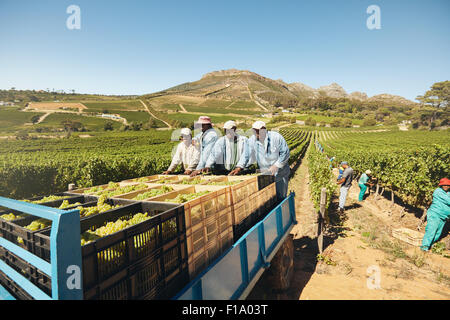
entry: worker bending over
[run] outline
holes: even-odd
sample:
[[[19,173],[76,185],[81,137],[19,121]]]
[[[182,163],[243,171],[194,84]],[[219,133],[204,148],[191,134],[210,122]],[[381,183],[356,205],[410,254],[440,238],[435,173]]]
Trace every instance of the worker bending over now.
[[[364,196],[368,187],[372,187],[373,185],[370,181],[372,177],[372,173],[371,170],[366,170],[365,173],[362,174],[358,182],[360,189],[360,191],[358,201],[362,201],[364,200]]]
[[[422,242],[421,250],[428,251],[434,243],[438,241],[441,235],[443,229],[450,216],[450,197],[448,193],[450,186],[450,179],[444,178],[440,180],[439,186],[433,193],[433,198],[432,203],[427,212],[427,223],[424,236]]]

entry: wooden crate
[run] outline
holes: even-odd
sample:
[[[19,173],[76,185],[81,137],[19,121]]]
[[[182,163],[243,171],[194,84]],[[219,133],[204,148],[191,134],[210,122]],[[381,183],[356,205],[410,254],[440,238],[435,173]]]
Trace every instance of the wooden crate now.
[[[392,235],[393,237],[408,243],[414,246],[416,246],[420,247],[422,243],[422,240],[424,236],[424,234],[415,230],[413,230],[406,228],[398,228],[392,230]]]

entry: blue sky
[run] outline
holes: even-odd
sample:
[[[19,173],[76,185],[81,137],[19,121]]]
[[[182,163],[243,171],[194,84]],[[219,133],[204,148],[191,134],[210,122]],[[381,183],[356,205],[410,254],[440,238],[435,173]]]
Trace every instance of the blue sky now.
[[[396,94],[412,99],[428,90],[434,82],[448,80],[450,76],[450,0],[429,0],[346,0],[318,1],[282,0],[172,1],[102,1],[98,0],[40,1],[0,0],[0,88],[74,90],[83,93],[120,94],[145,94],[165,89],[185,82],[198,80],[207,72],[232,68],[249,70],[274,79],[282,79],[287,82],[300,82],[315,88],[335,82],[341,85],[347,92],[362,91],[371,96],[382,93]],[[81,30],[70,30],[66,27],[67,7],[73,3],[81,8]],[[370,30],[366,27],[367,7],[374,4],[381,8],[381,30]]]

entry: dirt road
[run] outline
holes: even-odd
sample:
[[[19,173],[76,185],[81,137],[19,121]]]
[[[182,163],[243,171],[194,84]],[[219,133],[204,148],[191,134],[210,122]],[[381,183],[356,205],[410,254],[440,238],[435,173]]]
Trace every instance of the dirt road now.
[[[163,120],[157,117],[152,113],[150,111],[146,104],[141,100],[139,100],[145,108],[148,113],[154,118],[161,121],[170,129],[172,129],[172,126],[170,124]]]

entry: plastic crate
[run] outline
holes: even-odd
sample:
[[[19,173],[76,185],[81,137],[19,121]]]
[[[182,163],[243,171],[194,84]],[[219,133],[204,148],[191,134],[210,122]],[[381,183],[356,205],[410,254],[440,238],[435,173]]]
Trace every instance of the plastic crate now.
[[[185,234],[183,227],[183,207],[167,204],[163,206],[156,204],[156,208],[144,210],[149,203],[136,204],[124,207],[108,214],[108,218],[97,216],[89,223],[84,223],[81,230],[85,230],[91,225],[100,225],[120,217],[130,216],[138,211],[149,211],[155,214],[159,211],[166,211],[142,223],[122,230],[114,234],[97,240],[82,247],[84,299],[126,299],[155,298],[167,296],[167,289],[180,290],[188,283],[187,256]],[[51,281],[48,276],[38,270],[23,260],[10,254],[7,250],[0,251],[0,255],[3,260],[20,272],[24,272],[29,280],[50,295],[51,291]],[[37,255],[47,259],[49,255],[49,230],[35,236],[40,239],[41,249]],[[175,220],[176,230],[169,230],[164,226]],[[119,250],[123,249],[121,257],[117,251],[114,256],[110,251]],[[133,245],[137,242],[146,244],[138,248]],[[147,279],[142,274],[153,275]],[[151,273],[152,266],[157,269]],[[101,257],[113,257],[108,260]],[[130,214],[130,209],[135,211]],[[128,213],[124,213],[125,208]]]
[[[45,203],[39,203],[39,205],[42,205],[52,207],[59,207],[64,200],[68,200],[70,204],[78,201],[82,201],[82,197],[81,199],[79,195],[74,194],[70,192],[60,192],[62,193],[57,193],[53,195],[56,196],[64,196],[64,198],[62,199],[44,202]],[[38,197],[30,198],[25,200],[27,200],[32,202],[35,201],[41,200],[46,196],[40,196]]]
[[[36,242],[40,239],[36,238],[36,234],[41,233],[46,231],[50,232],[51,226],[37,231],[32,231],[26,228],[25,227],[34,221],[40,218],[30,215],[25,218],[11,221],[0,219],[0,236],[14,243],[27,250],[36,254],[42,254],[39,256],[49,261],[49,257],[47,257],[41,253],[36,252]],[[137,203],[137,201],[113,199],[108,199],[107,203],[111,205],[122,205],[124,206]],[[87,207],[96,205],[96,197],[84,196],[85,201],[94,200],[93,202],[86,202],[80,206]],[[88,219],[92,219],[94,216],[82,217],[80,220],[81,222]],[[102,213],[98,215],[111,213],[111,211],[119,209],[113,209]],[[68,207],[64,210],[70,209]]]
[[[90,193],[84,192],[88,190],[89,190],[94,187],[91,187],[81,188],[73,190],[66,192],[68,193],[76,195],[91,195],[94,193]],[[108,184],[104,184],[104,185],[95,186],[95,187],[101,187],[103,191],[110,189]]]
[[[223,234],[227,232],[232,233],[231,214],[231,209],[229,208],[223,210],[219,212],[214,216],[204,220],[200,223],[192,227],[186,229],[187,248],[188,256],[191,256],[202,250],[209,243],[213,241],[218,241],[217,238],[222,238]]]
[[[7,264],[16,271],[24,276],[30,281],[46,293],[46,294],[51,295],[51,282],[49,277],[38,269],[24,260],[13,254],[9,251],[0,246],[0,259]]]
[[[170,199],[174,199],[177,195],[194,193],[206,191],[210,191],[209,193],[187,202],[183,204],[184,208],[185,216],[186,229],[193,227],[199,223],[225,209],[229,208],[231,205],[231,194],[229,188],[217,186],[203,186],[198,185],[194,186],[189,186],[186,188],[153,198],[152,201],[156,201],[166,203],[166,199],[170,204]]]
[[[257,176],[250,176],[246,179],[238,184],[229,186],[232,196],[232,204],[236,204],[248,198],[249,198],[249,196],[258,191],[258,183]],[[237,178],[241,178],[245,176],[241,176],[239,177],[234,177]]]
[[[200,272],[206,268],[216,259],[224,252],[232,246],[233,242],[233,230],[230,226],[229,228],[214,238],[208,243],[202,246],[196,251],[188,257],[189,276],[192,281]]]
[[[420,247],[422,245],[422,241],[424,236],[424,234],[415,230],[413,230],[406,228],[398,228],[392,230],[392,235],[393,237],[403,241],[414,246]]]
[[[82,194],[83,195],[89,195],[98,197],[101,195],[98,193],[105,191],[113,191],[119,188],[124,188],[131,185],[142,185],[146,187],[144,188],[148,188],[148,185],[144,183],[131,183],[127,185],[123,185],[121,186],[119,182],[119,186],[120,187],[110,188],[108,184],[99,186],[93,186],[95,187],[99,187],[103,189],[101,191],[91,192],[87,192],[92,188],[94,187],[89,187],[75,190],[66,192],[68,193],[76,195]],[[124,194],[129,192],[125,192],[121,194]]]
[[[277,184],[273,183],[261,190],[251,197],[251,202],[255,204],[253,208],[252,208],[256,215],[257,220],[261,219],[267,215],[277,204],[276,185]]]
[[[116,273],[114,277],[109,278],[88,290],[85,290],[84,297],[87,300],[120,300],[143,299],[167,299],[173,296],[187,284],[189,280],[187,262],[187,258],[184,251],[176,244],[170,242],[163,246],[152,255]]]
[[[274,182],[272,184],[263,189],[252,194],[246,199],[232,206],[233,210],[232,216],[234,241],[236,241],[256,223],[271,211],[276,205],[276,186]]]
[[[258,184],[258,190],[261,190],[265,188],[275,182],[275,177],[272,175],[264,174],[260,174],[257,176]]]
[[[5,288],[6,288],[11,295],[18,300],[34,300],[31,295],[30,295],[23,289],[13,281],[9,278],[1,271],[0,272],[0,284]]]
[[[160,184],[175,183],[181,179],[178,176],[174,175],[154,175],[150,176],[138,178],[127,180],[120,182],[120,185],[127,185],[139,183],[149,183]],[[164,180],[164,182],[162,181],[158,181],[160,180]]]
[[[162,186],[163,185],[155,184],[148,184],[149,187],[146,189],[144,189],[124,194],[112,197],[114,199],[127,199],[131,200],[140,194],[150,191],[152,189],[161,188]],[[167,184],[167,186],[171,186],[174,190],[169,192],[177,191],[180,190],[187,188],[187,186],[183,186],[174,184]],[[138,200],[141,201],[151,201],[155,198],[160,196],[162,195],[158,195],[158,196],[148,198],[143,200]],[[170,193],[168,192],[164,194]]]

